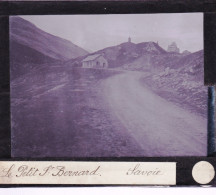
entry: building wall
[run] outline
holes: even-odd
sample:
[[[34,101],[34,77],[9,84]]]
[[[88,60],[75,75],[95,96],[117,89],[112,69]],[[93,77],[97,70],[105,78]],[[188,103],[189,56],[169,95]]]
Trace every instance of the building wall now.
[[[180,49],[174,46],[169,46],[167,51],[170,52],[174,52],[179,53],[180,51],[178,50]]]
[[[170,52],[174,52],[179,53],[180,51],[175,42],[173,42],[170,46],[169,44],[167,51]]]
[[[102,56],[101,56],[96,59],[92,61],[90,61],[82,62],[82,67],[87,68],[108,68],[108,63],[106,59]]]

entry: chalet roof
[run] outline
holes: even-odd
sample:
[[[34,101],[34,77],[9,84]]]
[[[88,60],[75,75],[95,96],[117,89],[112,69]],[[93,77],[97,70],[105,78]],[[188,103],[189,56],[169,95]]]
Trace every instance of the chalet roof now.
[[[82,60],[82,62],[91,61],[92,61],[99,57],[100,56],[102,55],[100,54],[93,54],[95,55],[90,55],[86,57],[86,58]]]

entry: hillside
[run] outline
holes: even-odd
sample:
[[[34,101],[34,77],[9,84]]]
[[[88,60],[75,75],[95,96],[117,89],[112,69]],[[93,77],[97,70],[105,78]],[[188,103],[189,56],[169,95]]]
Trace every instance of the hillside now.
[[[171,62],[167,62],[166,67],[157,71],[151,74],[148,78],[144,78],[141,82],[149,87],[156,93],[162,97],[167,99],[170,101],[174,102],[180,106],[189,108],[192,112],[196,112],[205,117],[207,113],[207,87],[204,86],[204,61],[203,50],[190,54],[186,56],[180,56]]]
[[[67,40],[54,36],[41,30],[31,23],[19,17],[10,17],[10,53],[11,75],[11,79],[17,78],[19,76],[29,72],[32,69],[39,68],[45,64],[61,63],[62,62],[79,56],[86,55],[88,52]]]
[[[10,40],[15,41],[20,44],[22,44],[36,50],[37,51],[49,57],[59,60],[66,60],[78,57],[79,56],[86,55],[88,52],[69,41],[52,35],[41,30],[31,23],[19,17],[10,17]]]
[[[83,59],[89,55],[96,54],[103,54],[107,60],[109,64],[109,68],[115,68],[127,70],[146,71],[150,72],[155,73],[163,71],[167,68],[174,69],[181,69],[186,68],[185,72],[186,71],[190,71],[191,68],[194,68],[197,74],[196,75],[197,77],[202,78],[200,74],[200,69],[203,65],[203,50],[193,53],[170,53],[165,50],[156,43],[154,42],[144,42],[136,44],[131,42],[126,42],[119,45],[106,48],[90,54],[73,59],[67,61],[66,65],[72,65],[80,67],[82,66],[81,63]]]
[[[120,67],[126,64],[135,62],[138,59],[143,56],[148,55],[163,55],[168,53],[156,43],[152,42],[145,42],[137,44],[130,42],[126,42],[119,45],[106,48],[103,49],[93,53],[91,54],[103,54],[104,56],[107,60],[110,68],[115,68]],[[66,64],[71,64],[78,63],[79,66],[81,66],[81,61],[85,56],[81,57],[76,58],[78,59],[70,60]]]

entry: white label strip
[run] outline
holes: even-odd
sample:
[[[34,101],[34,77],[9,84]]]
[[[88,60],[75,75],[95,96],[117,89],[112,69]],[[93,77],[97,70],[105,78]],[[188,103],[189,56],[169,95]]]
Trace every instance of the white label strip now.
[[[102,162],[60,161],[0,161],[0,184],[71,184],[94,185],[102,185],[106,184],[109,185],[152,185],[176,185],[176,162]]]

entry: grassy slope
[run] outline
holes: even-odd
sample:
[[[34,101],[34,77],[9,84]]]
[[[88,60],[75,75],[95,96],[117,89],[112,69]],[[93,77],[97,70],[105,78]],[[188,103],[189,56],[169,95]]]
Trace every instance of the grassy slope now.
[[[86,55],[88,52],[69,41],[56,36],[50,34],[38,28],[34,25],[28,21],[16,16],[12,16],[14,17],[10,17],[10,40],[12,40],[29,47],[51,58],[53,58],[59,60],[68,60],[82,55]]]

